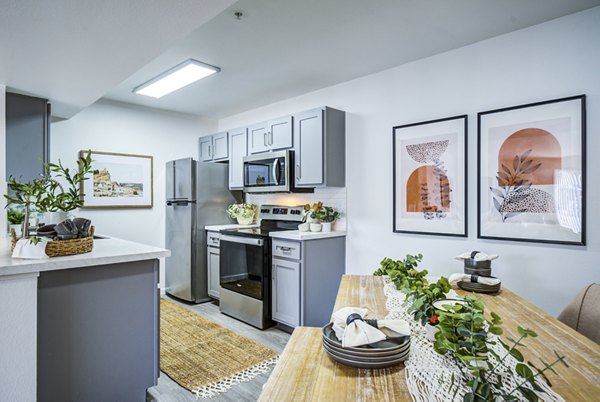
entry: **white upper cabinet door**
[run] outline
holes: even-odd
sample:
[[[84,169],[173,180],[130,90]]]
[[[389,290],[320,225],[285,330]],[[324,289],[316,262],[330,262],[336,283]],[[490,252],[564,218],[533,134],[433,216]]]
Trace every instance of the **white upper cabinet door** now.
[[[268,133],[268,125],[267,121],[262,123],[256,124],[249,127],[248,128],[249,153],[252,154],[268,151],[269,150]]]
[[[199,142],[199,161],[211,161],[213,158],[213,143],[212,136],[206,136],[204,137],[200,137]]]
[[[314,109],[294,116],[295,171],[296,183],[297,186],[311,186],[324,184],[324,151],[323,109]]]
[[[269,149],[276,150],[290,148],[293,146],[292,129],[292,116],[287,116],[281,118],[269,121],[268,126],[269,133],[268,131],[267,141]]]
[[[213,160],[226,160],[228,157],[228,135],[226,131],[221,133],[217,133],[212,136],[213,140]]]
[[[233,130],[229,130],[229,189],[242,189],[244,184],[243,157],[247,156],[247,131],[246,127],[241,129]]]

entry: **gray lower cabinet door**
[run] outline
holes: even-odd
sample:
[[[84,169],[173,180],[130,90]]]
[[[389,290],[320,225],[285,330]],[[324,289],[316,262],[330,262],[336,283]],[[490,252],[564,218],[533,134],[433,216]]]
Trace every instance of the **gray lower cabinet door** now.
[[[199,161],[211,161],[213,158],[213,141],[212,136],[207,136],[205,137],[200,137],[199,142]]]
[[[312,186],[324,184],[324,143],[323,120],[323,109],[314,109],[294,116],[294,125],[295,167],[296,186]],[[344,152],[343,148],[338,152]]]
[[[269,150],[268,122],[262,122],[248,127],[248,140],[249,144],[248,146],[250,154],[265,152]]]
[[[219,268],[220,264],[220,249],[215,247],[208,247],[207,251],[208,283],[208,294],[212,297],[218,299],[220,298],[220,272]]]
[[[300,325],[300,263],[295,261],[289,261],[276,258],[272,258],[272,279],[273,283],[272,290],[272,316],[273,320],[290,326],[295,327]]]
[[[226,131],[221,133],[213,134],[212,138],[213,148],[212,152],[213,160],[226,160],[228,157],[228,135]]]
[[[247,128],[241,128],[243,129],[229,131],[229,189],[242,189],[244,185],[243,157],[247,156]]]

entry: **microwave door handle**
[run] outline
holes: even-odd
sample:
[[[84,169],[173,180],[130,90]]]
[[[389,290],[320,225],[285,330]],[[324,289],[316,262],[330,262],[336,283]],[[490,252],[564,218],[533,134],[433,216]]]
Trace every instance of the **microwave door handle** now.
[[[276,158],[273,163],[272,174],[273,172],[273,178],[275,182],[275,185],[279,186],[279,159]]]

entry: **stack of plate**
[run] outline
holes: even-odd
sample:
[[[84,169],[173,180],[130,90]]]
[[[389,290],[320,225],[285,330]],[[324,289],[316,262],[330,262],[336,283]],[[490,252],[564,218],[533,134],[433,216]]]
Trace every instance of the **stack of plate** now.
[[[342,343],[337,337],[332,327],[334,323],[330,323],[323,328],[323,346],[327,354],[334,360],[339,363],[350,366],[360,368],[384,368],[396,365],[404,361],[408,357],[410,350],[410,336],[392,336],[385,340],[372,344],[356,347],[342,347]]]

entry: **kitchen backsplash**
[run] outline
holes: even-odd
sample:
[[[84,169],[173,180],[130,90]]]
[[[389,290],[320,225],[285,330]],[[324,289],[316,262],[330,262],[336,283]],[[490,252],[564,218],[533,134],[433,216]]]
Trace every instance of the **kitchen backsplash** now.
[[[314,193],[304,194],[306,193],[293,193],[289,194],[285,193],[263,194],[246,194],[246,202],[261,205],[281,205],[292,206],[303,205],[308,203],[312,204],[321,200],[324,205],[332,207],[342,213],[342,217],[336,222],[335,230],[346,230],[346,188],[339,188],[329,187],[327,188],[316,188]]]

